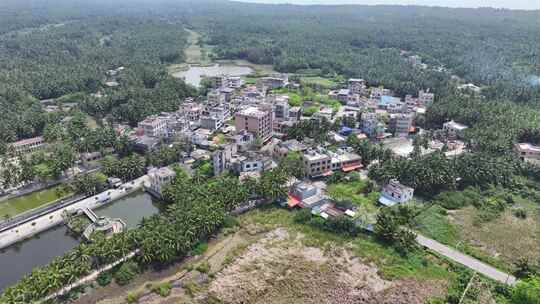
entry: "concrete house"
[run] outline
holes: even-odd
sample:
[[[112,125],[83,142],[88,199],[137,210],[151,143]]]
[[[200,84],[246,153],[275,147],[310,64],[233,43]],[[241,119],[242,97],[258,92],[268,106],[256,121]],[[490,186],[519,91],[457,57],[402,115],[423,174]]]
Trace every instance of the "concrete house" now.
[[[540,146],[533,145],[529,143],[519,143],[515,144],[514,149],[518,155],[521,160],[532,164],[539,165],[540,165]]]
[[[386,206],[393,206],[393,205],[405,203],[409,201],[413,198],[414,189],[401,184],[398,180],[392,179],[383,188],[379,200],[380,203]]]

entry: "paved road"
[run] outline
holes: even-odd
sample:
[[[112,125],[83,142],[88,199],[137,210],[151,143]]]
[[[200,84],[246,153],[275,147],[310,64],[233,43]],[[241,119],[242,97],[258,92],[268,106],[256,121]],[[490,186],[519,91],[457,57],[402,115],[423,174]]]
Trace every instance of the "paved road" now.
[[[440,243],[436,241],[417,234],[417,242],[421,245],[433,251],[467,267],[487,277],[502,283],[513,285],[516,283],[516,278],[509,274],[503,272],[476,259],[462,253],[454,249]]]
[[[74,195],[74,196],[64,199],[58,201],[54,203],[50,204],[27,211],[14,217],[4,221],[0,221],[0,232],[11,229],[25,222],[27,222],[54,211],[65,207],[75,203],[87,197],[83,195]]]
[[[63,212],[66,211],[70,213],[85,208],[93,209],[123,197],[142,187],[149,177],[146,175],[137,179],[122,185],[119,189],[110,189],[95,196],[90,197],[62,207],[53,211],[47,210],[49,212],[41,213],[36,217],[29,221],[25,220],[14,226],[10,224],[7,230],[3,228],[0,231],[0,249],[32,236],[60,224],[64,223]]]

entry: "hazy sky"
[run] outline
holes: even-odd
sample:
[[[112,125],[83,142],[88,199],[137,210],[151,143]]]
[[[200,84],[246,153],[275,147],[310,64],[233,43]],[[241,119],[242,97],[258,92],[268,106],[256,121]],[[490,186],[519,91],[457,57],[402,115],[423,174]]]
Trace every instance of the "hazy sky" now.
[[[491,7],[517,9],[540,9],[540,0],[241,0],[247,2],[270,3],[283,3],[306,4],[365,4],[369,5],[384,4],[413,5],[443,6],[450,7]]]

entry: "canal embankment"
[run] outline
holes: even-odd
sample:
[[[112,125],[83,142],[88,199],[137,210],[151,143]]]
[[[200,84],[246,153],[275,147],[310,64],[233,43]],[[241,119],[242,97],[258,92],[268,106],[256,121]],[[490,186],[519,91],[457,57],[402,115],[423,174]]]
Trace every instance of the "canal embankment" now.
[[[55,258],[64,254],[78,245],[82,240],[73,233],[64,225],[60,225],[37,234],[30,238],[17,243],[6,248],[0,251],[0,269],[9,269],[9,272],[3,272],[0,276],[0,291],[13,284],[37,267],[49,264]],[[111,218],[121,218],[126,224],[128,229],[136,228],[143,218],[149,217],[160,212],[160,202],[149,194],[141,190],[137,191],[128,193],[128,195],[93,210],[99,216],[103,216]]]
[[[13,223],[6,223],[7,226],[0,230],[0,249],[5,248],[20,241],[31,237],[36,234],[57,226],[64,222],[64,212],[71,213],[76,212],[81,209],[87,208],[92,210],[128,195],[133,192],[143,188],[143,184],[147,181],[148,177],[146,175],[123,185],[117,189],[111,189],[97,195],[74,202],[67,202],[59,206],[55,205],[50,207],[51,211],[46,208],[42,212],[28,218],[24,217]]]

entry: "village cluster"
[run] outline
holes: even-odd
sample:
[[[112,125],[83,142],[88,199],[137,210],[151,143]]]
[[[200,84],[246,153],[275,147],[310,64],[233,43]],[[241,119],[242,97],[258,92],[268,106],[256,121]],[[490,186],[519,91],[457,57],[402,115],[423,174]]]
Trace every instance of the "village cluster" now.
[[[212,88],[204,98],[189,98],[183,101],[177,111],[150,116],[139,122],[136,128],[120,124],[114,126],[118,135],[126,135],[134,144],[137,151],[142,154],[178,141],[186,142],[196,148],[181,157],[186,168],[198,161],[208,161],[212,163],[214,176],[229,172],[237,174],[241,180],[248,177],[257,178],[261,172],[276,167],[278,162],[292,152],[301,155],[307,179],[291,183],[287,206],[309,208],[322,217],[344,215],[354,216],[354,207],[340,204],[339,208],[326,196],[324,178],[336,172],[363,171],[362,157],[347,145],[347,137],[354,136],[360,140],[379,142],[399,156],[408,156],[414,149],[411,134],[422,134],[423,130],[415,126],[415,116],[424,114],[427,106],[434,102],[435,94],[428,90],[418,92],[417,96],[407,95],[404,99],[397,97],[391,90],[381,87],[371,87],[362,79],[348,79],[346,87],[328,92],[328,97],[342,105],[337,109],[324,105],[317,105],[317,112],[306,116],[304,110],[314,104],[305,100],[301,106],[291,106],[288,94],[275,92],[300,89],[300,83],[289,80],[288,75],[281,74],[258,78],[256,84],[245,84],[241,77],[224,75],[207,78]],[[330,131],[327,143],[317,144],[310,137],[299,140],[286,138],[287,130],[302,120],[315,120],[333,123],[338,119],[349,122],[338,131]],[[455,156],[465,152],[465,143],[460,140],[460,135],[468,127],[452,120],[443,125],[444,140],[432,138],[427,149],[422,149],[422,154],[444,149],[447,156]],[[379,203],[389,206],[406,202],[412,198],[414,190],[401,184],[396,180],[391,180],[382,190]],[[32,152],[46,145],[42,136],[13,143],[10,149],[15,154]],[[540,148],[521,142],[515,149],[523,160],[538,162],[540,158]],[[158,181],[170,181],[173,170],[149,170],[150,179]],[[99,152],[81,154],[81,162],[96,161],[103,157]],[[155,192],[161,192],[162,182],[154,182]],[[108,73],[112,80],[119,71],[113,70]]]

